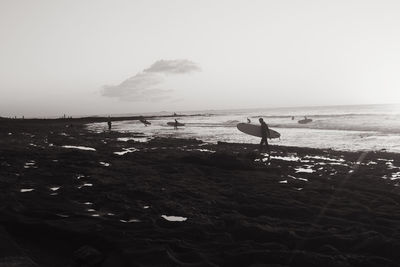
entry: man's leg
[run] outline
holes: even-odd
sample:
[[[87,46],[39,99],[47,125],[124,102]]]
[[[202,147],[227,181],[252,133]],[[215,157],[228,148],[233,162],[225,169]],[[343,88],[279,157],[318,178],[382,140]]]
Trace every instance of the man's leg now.
[[[264,141],[265,142],[264,138],[262,138],[259,146],[259,152],[261,153],[263,149],[262,150],[263,146]]]
[[[270,154],[271,154],[268,141],[267,140],[266,138],[265,143],[267,149],[268,155],[268,161],[270,161]]]

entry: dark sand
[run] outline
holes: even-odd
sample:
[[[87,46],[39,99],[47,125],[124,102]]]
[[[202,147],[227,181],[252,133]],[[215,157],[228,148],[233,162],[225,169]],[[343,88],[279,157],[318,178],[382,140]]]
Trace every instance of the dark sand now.
[[[157,139],[144,143],[116,139],[135,135],[114,132],[94,133],[86,131],[81,122],[69,127],[60,121],[0,121],[0,266],[255,266],[400,266],[400,192],[397,181],[386,178],[400,171],[400,155],[396,154],[371,152],[367,154],[303,148],[273,147],[273,159],[269,166],[256,159],[255,146],[234,144],[207,145],[195,140]],[[91,147],[97,151],[89,151],[61,147],[65,145]],[[162,215],[188,218],[180,222],[166,220]],[[116,155],[125,148],[132,148],[130,153]],[[314,170],[305,172],[295,172],[298,167]],[[282,160],[288,155],[293,161]]]

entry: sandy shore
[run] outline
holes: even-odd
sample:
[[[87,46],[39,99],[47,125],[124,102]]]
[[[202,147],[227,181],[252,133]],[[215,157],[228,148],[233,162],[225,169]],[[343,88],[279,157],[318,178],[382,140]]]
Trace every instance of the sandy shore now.
[[[97,133],[88,132],[80,122],[68,128],[63,122],[7,122],[3,120],[0,124],[0,180],[1,186],[0,231],[1,239],[0,266],[52,266],[339,266],[400,266],[400,191],[396,177],[400,178],[400,155],[381,152],[355,153],[292,147],[273,147],[272,161],[267,165],[255,151],[255,145],[221,143],[217,145],[203,144],[200,140],[155,139],[145,143],[134,141],[135,134],[111,132]]]

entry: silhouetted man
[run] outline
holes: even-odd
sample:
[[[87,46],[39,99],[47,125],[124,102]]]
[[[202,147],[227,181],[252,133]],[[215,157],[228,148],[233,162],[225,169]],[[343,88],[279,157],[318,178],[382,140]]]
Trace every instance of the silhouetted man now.
[[[176,120],[178,119],[175,119],[174,128],[174,129],[178,129],[178,125],[180,123]]]
[[[112,123],[110,117],[108,119],[108,123],[107,121],[109,131],[111,131],[112,125]]]
[[[264,143],[268,153],[268,162],[270,159],[270,151],[268,142],[267,138],[269,137],[269,130],[268,126],[261,117],[260,119],[259,117],[259,121],[261,125],[261,140],[259,150],[261,153],[263,146]]]

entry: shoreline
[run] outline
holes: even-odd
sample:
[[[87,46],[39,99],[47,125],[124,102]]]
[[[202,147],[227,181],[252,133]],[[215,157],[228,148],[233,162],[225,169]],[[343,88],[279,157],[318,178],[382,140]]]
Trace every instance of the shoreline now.
[[[257,144],[222,143],[213,145],[193,139],[156,138],[148,142],[118,141],[122,137],[136,137],[134,133],[107,132],[99,133],[88,131],[83,123],[68,127],[59,123],[0,124],[0,174],[2,189],[0,215],[0,232],[3,238],[0,245],[8,248],[0,257],[0,262],[23,260],[37,263],[29,266],[80,266],[84,263],[93,266],[254,266],[264,264],[283,266],[398,266],[400,259],[397,252],[399,248],[400,202],[400,154],[387,152],[360,153],[299,147],[271,146],[272,158],[270,165],[266,164],[256,151]],[[392,175],[397,173],[399,177],[391,180]]]

